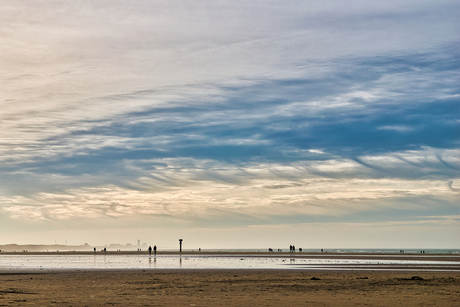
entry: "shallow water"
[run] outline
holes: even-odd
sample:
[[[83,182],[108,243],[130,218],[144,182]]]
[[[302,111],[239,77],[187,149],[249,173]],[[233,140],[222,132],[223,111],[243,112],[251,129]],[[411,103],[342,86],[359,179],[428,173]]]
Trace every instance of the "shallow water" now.
[[[396,267],[408,270],[412,268],[431,270],[460,270],[460,261],[440,261],[406,260],[358,259],[320,259],[296,258],[244,256],[183,256],[161,255],[157,256],[141,255],[109,255],[99,254],[95,255],[0,255],[0,271],[59,269],[368,269],[372,268],[381,269]]]
[[[460,249],[400,249],[342,249],[330,248],[328,249],[323,249],[324,253],[341,254],[345,253],[360,254],[374,254],[378,255],[391,254],[396,254],[400,253],[409,254],[420,255],[422,251],[426,254],[430,254],[443,255],[447,254],[460,255]],[[249,253],[266,252],[268,249],[208,249],[205,251],[212,252],[245,252]],[[303,252],[310,253],[318,253],[322,251],[319,249],[309,249],[303,248]],[[276,252],[279,248],[273,248]],[[285,253],[289,249],[284,248]],[[283,250],[283,248],[280,249]]]

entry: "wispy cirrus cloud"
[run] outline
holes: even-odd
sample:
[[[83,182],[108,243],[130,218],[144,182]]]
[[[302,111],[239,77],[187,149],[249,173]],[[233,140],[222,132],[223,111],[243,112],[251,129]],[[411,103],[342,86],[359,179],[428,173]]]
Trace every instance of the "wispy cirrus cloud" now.
[[[40,4],[9,3],[4,10],[21,14],[4,14],[1,41],[5,51],[2,55],[0,111],[0,210],[7,219],[57,222],[76,219],[89,226],[99,219],[130,220],[127,227],[144,218],[175,220],[185,219],[193,226],[250,225],[250,221],[276,225],[286,221],[297,223],[316,220],[340,222],[384,219],[388,225],[402,217],[407,220],[421,212],[433,215],[456,215],[459,175],[459,68],[457,4],[451,1],[372,4],[362,1],[314,3],[294,2],[289,4],[245,2],[227,4],[203,3],[191,5],[175,1],[134,2],[129,4],[106,2],[74,4],[45,1]]]

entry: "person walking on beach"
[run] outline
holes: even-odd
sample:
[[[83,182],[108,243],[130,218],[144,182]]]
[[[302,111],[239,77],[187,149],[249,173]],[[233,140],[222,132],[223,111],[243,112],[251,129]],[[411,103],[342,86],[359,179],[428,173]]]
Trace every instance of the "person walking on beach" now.
[[[152,249],[152,248],[150,245],[148,249],[149,255],[151,255]]]
[[[156,255],[157,247],[155,244],[153,248],[154,252],[154,255]]]

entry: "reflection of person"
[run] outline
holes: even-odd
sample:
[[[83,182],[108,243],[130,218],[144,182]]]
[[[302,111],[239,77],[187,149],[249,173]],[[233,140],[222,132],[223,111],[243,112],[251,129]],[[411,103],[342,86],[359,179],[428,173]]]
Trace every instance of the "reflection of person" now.
[[[156,254],[157,248],[155,244],[153,249],[154,251],[155,256]]]
[[[149,255],[151,255],[152,249],[152,248],[150,245],[148,249]]]

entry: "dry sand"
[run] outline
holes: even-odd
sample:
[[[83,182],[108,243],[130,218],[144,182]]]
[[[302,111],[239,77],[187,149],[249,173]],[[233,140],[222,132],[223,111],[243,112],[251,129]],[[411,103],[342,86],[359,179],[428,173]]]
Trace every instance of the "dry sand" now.
[[[176,306],[364,306],[460,306],[460,271],[443,272],[431,271],[364,271],[342,270],[331,271],[321,270],[210,270],[149,269],[151,270],[88,270],[50,271],[46,272],[32,271],[0,272],[0,306]]]

